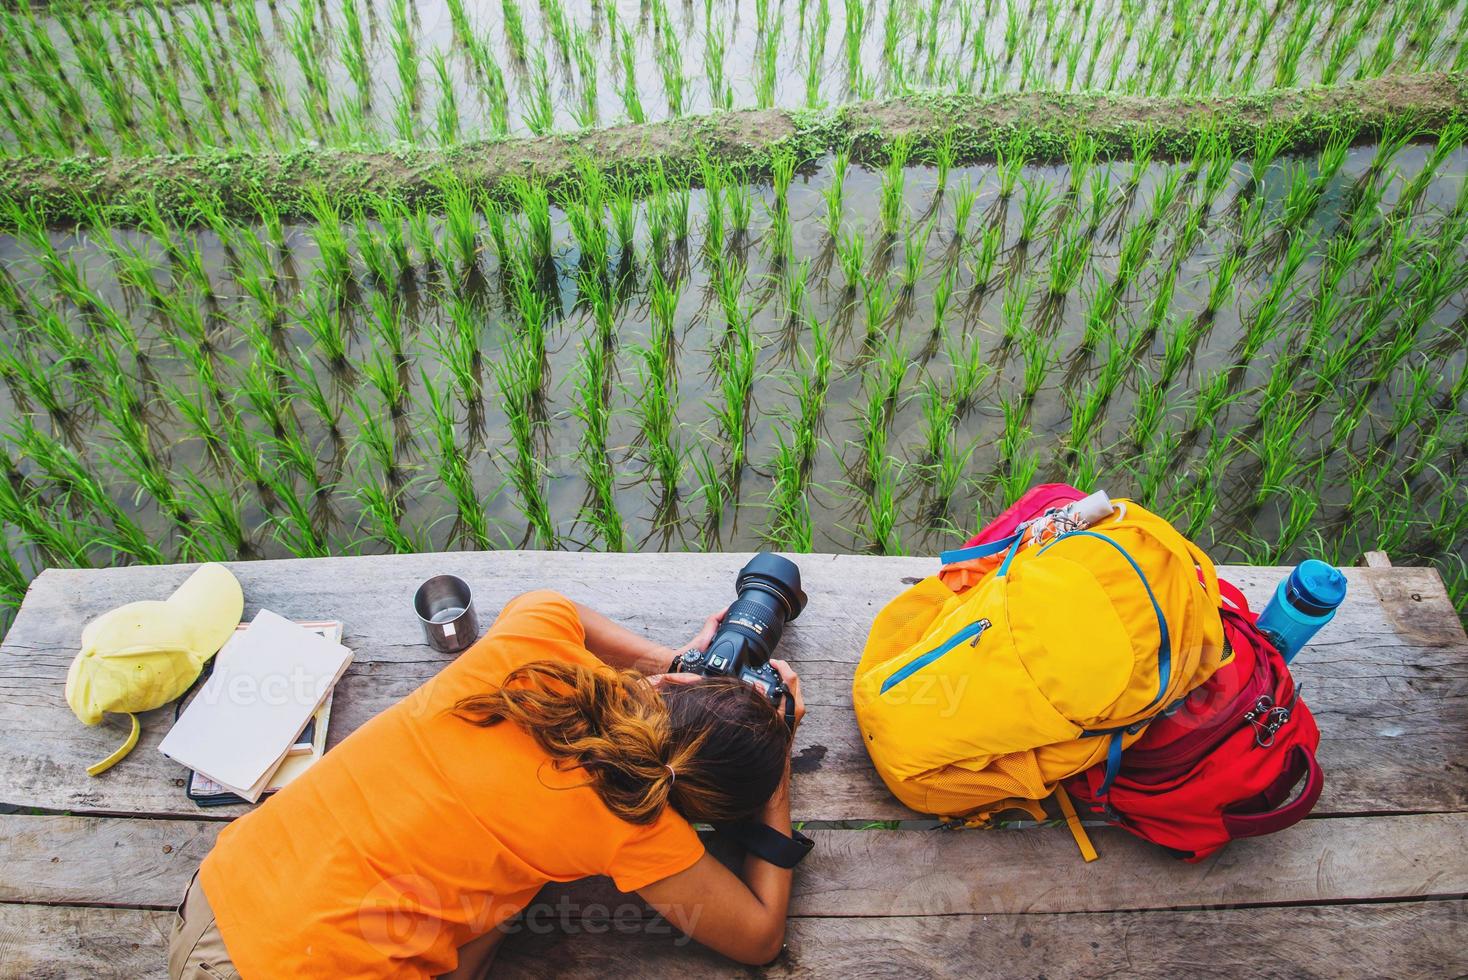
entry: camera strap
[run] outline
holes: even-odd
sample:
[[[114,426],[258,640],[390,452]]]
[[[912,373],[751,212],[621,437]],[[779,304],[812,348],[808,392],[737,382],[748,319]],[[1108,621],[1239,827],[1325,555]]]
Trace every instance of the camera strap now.
[[[747,852],[778,867],[792,870],[811,850],[814,842],[794,828],[788,837],[766,824],[753,821],[715,824],[715,830],[739,843]]]

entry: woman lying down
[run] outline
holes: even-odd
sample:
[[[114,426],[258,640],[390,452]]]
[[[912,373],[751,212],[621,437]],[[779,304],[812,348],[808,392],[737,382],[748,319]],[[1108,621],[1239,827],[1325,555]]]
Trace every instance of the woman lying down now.
[[[737,875],[707,853],[689,822],[757,821],[784,835],[791,832],[788,796],[791,729],[767,698],[734,679],[666,673],[676,654],[557,594],[539,590],[513,599],[484,637],[423,686],[352,733],[297,780],[224,830],[186,893],[170,940],[169,973],[171,978],[386,977],[483,976],[508,925],[546,883],[606,874],[623,891],[637,893],[678,929],[717,952],[752,965],[770,961],[782,948],[792,872],[751,855]],[[797,721],[804,713],[798,678],[783,661],[773,661],[795,702]],[[719,623],[714,615],[688,647],[705,648]]]

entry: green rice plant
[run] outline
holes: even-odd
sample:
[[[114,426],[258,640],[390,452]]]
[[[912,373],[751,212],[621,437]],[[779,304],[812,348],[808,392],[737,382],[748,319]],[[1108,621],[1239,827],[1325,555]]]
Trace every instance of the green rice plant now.
[[[530,61],[529,72],[529,81],[530,91],[525,101],[525,108],[522,114],[522,120],[533,135],[543,135],[550,132],[554,126],[555,118],[555,105],[552,97],[547,63],[543,52],[537,49]]]
[[[785,323],[788,331],[797,332],[804,323],[808,322],[805,309],[810,269],[810,259],[805,259],[782,278],[784,297]]]
[[[1025,323],[1025,313],[1033,292],[1034,281],[1026,277],[1015,277],[1011,281],[1003,300],[1004,339],[1007,344],[1020,339],[1028,332]]]
[[[517,0],[501,0],[505,35],[509,42],[510,49],[516,61],[523,64],[526,59],[526,37],[523,18]]]
[[[150,497],[163,515],[179,528],[186,528],[190,520],[170,479],[166,461],[153,444],[140,400],[126,377],[116,372],[99,377],[93,406],[99,415],[110,424],[112,440],[104,453],[108,461],[120,471],[136,488],[133,499],[136,504],[145,496]]]
[[[626,531],[616,500],[616,476],[610,460],[608,443],[611,412],[607,398],[609,383],[607,350],[600,342],[583,345],[575,379],[576,393],[571,412],[581,422],[582,432],[578,453],[588,491],[588,501],[580,516],[601,540],[606,550],[620,552],[626,549]]]
[[[357,0],[342,0],[341,9],[343,18],[342,33],[344,37],[340,49],[341,60],[353,82],[357,93],[357,105],[360,112],[364,114],[370,111],[372,100],[372,82],[360,14],[357,5]]]
[[[474,42],[467,47],[480,77],[480,95],[487,108],[492,133],[497,136],[504,136],[509,134],[509,93],[504,74],[488,47],[488,42],[481,36],[475,35]]]
[[[401,491],[377,482],[366,482],[356,488],[353,495],[362,507],[358,527],[367,537],[386,547],[390,553],[403,554],[428,550],[410,531],[404,528],[404,510]]]
[[[657,55],[670,117],[677,118],[683,115],[685,80],[679,44],[676,36],[671,31],[663,35],[663,43],[657,46]]]
[[[395,100],[395,122],[398,139],[411,142],[415,137],[416,113],[420,100],[419,89],[419,63],[416,40],[413,35],[408,0],[389,0],[389,14],[392,31],[390,39],[399,87]]]
[[[707,15],[705,21],[704,48],[703,65],[708,81],[709,97],[713,108],[726,110],[733,107],[733,92],[726,73],[727,43],[721,25],[715,25]]]
[[[460,116],[456,95],[456,87],[450,73],[444,53],[440,50],[435,50],[429,56],[438,84],[438,96],[435,108],[435,117],[438,141],[442,144],[449,145],[458,141],[460,133]]]
[[[837,248],[839,260],[845,280],[845,293],[848,298],[854,298],[859,284],[864,281],[864,261],[865,239],[860,229],[853,229],[849,235],[839,240]]]
[[[629,121],[635,123],[642,123],[646,121],[646,116],[637,87],[637,66],[634,46],[632,36],[624,28],[621,35],[620,54],[623,78],[621,93],[624,111]]]
[[[52,436],[39,430],[29,418],[23,418],[16,428],[5,436],[19,455],[43,474],[50,493],[52,513],[81,516],[95,530],[96,538],[88,544],[105,546],[118,559],[155,563],[168,560],[139,523],[114,501],[104,485],[76,452]]]
[[[578,29],[575,33],[573,43],[573,53],[581,82],[581,101],[574,111],[579,126],[584,129],[596,128],[600,121],[600,112],[597,76],[597,55],[588,34]]]
[[[949,336],[947,343],[947,355],[951,370],[950,393],[955,412],[962,417],[977,403],[977,394],[979,389],[992,372],[993,368],[985,359],[982,345],[976,338],[966,335]]]
[[[483,501],[476,488],[467,460],[458,443],[455,414],[445,386],[430,378],[425,369],[422,373],[423,386],[428,396],[430,409],[429,420],[437,449],[437,463],[438,479],[455,511],[455,536],[469,547],[484,550],[490,548],[489,519]]]
[[[508,470],[508,479],[518,495],[517,505],[527,522],[527,537],[532,534],[543,549],[554,550],[558,539],[545,488],[546,468],[537,451],[537,425],[534,414],[542,382],[542,351],[520,339],[506,345],[493,369],[506,413],[506,424],[513,452],[500,453]]]
[[[505,184],[518,204],[525,221],[525,247],[537,265],[550,261],[554,250],[554,242],[551,220],[549,191],[543,183],[526,179],[516,174],[506,179]]]
[[[56,513],[47,503],[40,488],[29,481],[17,479],[0,479],[0,519],[6,527],[15,529],[15,536],[21,544],[37,550],[48,562],[65,567],[95,567],[89,552],[91,529],[80,520]],[[8,469],[14,470],[13,461],[7,460]]]
[[[889,147],[888,163],[884,169],[879,208],[883,237],[889,239],[896,235],[902,213],[905,178],[905,167],[911,151],[911,140],[905,136],[894,137]]]
[[[1052,240],[1060,240],[1052,248],[1049,275],[1049,297],[1052,303],[1060,303],[1076,288],[1083,275],[1091,255],[1093,239],[1081,225],[1079,218],[1073,214],[1071,218],[1058,226]]]
[[[999,223],[992,223],[986,227],[980,242],[978,252],[969,267],[973,281],[972,294],[975,300],[982,300],[990,288],[996,263],[1002,248],[1004,228]]]
[[[902,292],[910,299],[923,273],[926,248],[936,217],[926,224],[920,227],[909,226],[904,240],[904,259],[901,275]]]
[[[818,434],[821,427],[830,385],[832,364],[830,336],[820,321],[813,319],[810,323],[811,342],[808,348],[799,348],[800,368],[796,375],[796,394],[800,413],[794,427],[794,443],[802,473],[808,476],[812,470],[816,455]]]
[[[320,185],[314,185],[306,191],[306,206],[313,220],[311,234],[319,255],[319,263],[315,272],[325,289],[342,290],[352,281],[352,267],[349,243],[343,224],[339,203]]]
[[[655,337],[648,346],[638,348],[638,393],[634,410],[645,444],[647,462],[661,483],[665,500],[671,500],[676,494],[680,483],[683,455],[678,445],[677,432],[677,376],[668,369],[668,358]]]
[[[347,352],[350,343],[344,320],[339,311],[340,303],[337,293],[332,289],[320,285],[305,296],[302,308],[290,315],[291,323],[311,337],[317,352],[336,375],[345,377],[351,375],[352,371]]]
[[[613,227],[616,237],[619,252],[624,258],[631,258],[635,243],[637,205],[633,190],[627,183],[619,181],[613,184],[610,206]]]
[[[1016,132],[1006,145],[996,145],[995,150],[999,201],[1004,202],[1011,198],[1020,180],[1023,165],[1028,154],[1029,139],[1026,133]]]
[[[864,349],[868,351],[874,348],[879,340],[887,335],[887,327],[893,316],[897,306],[897,300],[890,292],[884,279],[869,279],[866,283],[863,299],[865,314],[865,327]]]
[[[784,431],[776,428],[776,451],[771,462],[771,486],[765,505],[772,514],[763,536],[772,547],[785,552],[808,553],[814,549],[814,529],[805,480],[806,476],[797,439],[787,439]]]
[[[732,324],[729,342],[724,349],[724,355],[716,360],[719,377],[719,389],[723,397],[721,402],[709,406],[718,426],[726,454],[730,483],[735,485],[746,461],[748,422],[757,358],[757,346],[749,322],[749,312],[743,310]]]
[[[1020,497],[1032,485],[1039,463],[1038,453],[1029,447],[1033,434],[1023,421],[1026,412],[1022,404],[1001,396],[1000,403],[1004,421],[1004,427],[997,444],[1000,476],[999,481],[1004,493],[1004,502],[1007,507]]]
[[[952,240],[955,245],[960,245],[966,240],[968,223],[978,197],[978,190],[970,185],[967,174],[960,180],[954,200],[954,224]]]
[[[440,186],[444,211],[444,227],[449,248],[461,275],[466,276],[477,267],[480,247],[478,214],[467,188],[453,175],[445,178]]]
[[[1037,331],[1025,331],[1019,335],[1019,344],[1023,357],[1023,375],[1022,404],[1027,407],[1032,404],[1054,362],[1053,347]]]
[[[697,455],[692,458],[692,464],[698,484],[696,494],[703,502],[704,513],[699,534],[699,545],[704,550],[716,550],[719,543],[720,530],[727,507],[733,498],[733,491],[715,459],[710,454],[706,445],[699,445]]]
[[[755,80],[756,103],[759,108],[767,109],[773,106],[779,61],[779,31],[764,29],[756,51]],[[761,27],[764,28],[764,19],[760,18]]]

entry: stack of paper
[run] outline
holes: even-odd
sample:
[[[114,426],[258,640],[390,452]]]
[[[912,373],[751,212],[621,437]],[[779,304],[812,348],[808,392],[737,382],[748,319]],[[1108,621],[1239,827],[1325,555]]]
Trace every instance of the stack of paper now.
[[[352,660],[348,648],[263,609],[247,629],[238,633],[218,652],[213,672],[159,746],[165,754],[250,802],[257,801],[311,718]]]

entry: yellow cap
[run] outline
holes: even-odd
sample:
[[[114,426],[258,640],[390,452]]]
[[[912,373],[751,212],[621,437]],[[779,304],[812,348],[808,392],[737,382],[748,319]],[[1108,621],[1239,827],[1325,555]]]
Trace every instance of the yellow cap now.
[[[65,689],[66,700],[82,723],[95,726],[107,712],[133,715],[131,732],[124,744],[108,758],[88,768],[89,775],[100,774],[121,759],[135,746],[140,728],[134,713],[155,709],[181,696],[198,676],[206,662],[220,649],[238,626],[243,610],[243,594],[237,579],[222,564],[203,564],[166,601],[148,600],[129,603],[104,614],[83,628],[80,651],[69,668]]]

